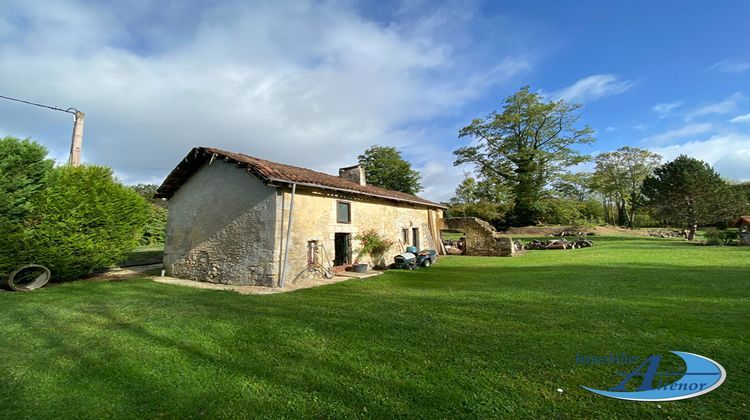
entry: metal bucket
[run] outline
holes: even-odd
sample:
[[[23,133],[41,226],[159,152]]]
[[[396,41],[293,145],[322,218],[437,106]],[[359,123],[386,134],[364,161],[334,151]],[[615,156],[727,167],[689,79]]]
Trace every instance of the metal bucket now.
[[[363,273],[367,272],[368,266],[368,264],[357,264],[353,265],[353,270],[354,272]]]

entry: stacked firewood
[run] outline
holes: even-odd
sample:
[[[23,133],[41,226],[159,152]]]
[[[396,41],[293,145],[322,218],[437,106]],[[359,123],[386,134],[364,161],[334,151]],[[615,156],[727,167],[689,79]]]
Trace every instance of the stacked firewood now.
[[[595,235],[595,232],[585,231],[560,231],[558,232],[553,233],[546,235],[549,237],[580,237],[591,236]]]
[[[650,230],[646,232],[647,236],[662,238],[666,238],[687,237],[688,233],[688,230]]]
[[[554,240],[548,240],[546,241],[534,240],[525,245],[525,249],[530,250],[543,250],[566,249],[573,249],[591,247],[593,246],[593,242],[586,239],[580,239],[573,241],[569,241],[565,239],[558,239]]]

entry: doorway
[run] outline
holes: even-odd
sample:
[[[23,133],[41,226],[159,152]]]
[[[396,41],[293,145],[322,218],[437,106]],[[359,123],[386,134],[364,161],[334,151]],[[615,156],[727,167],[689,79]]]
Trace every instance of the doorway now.
[[[340,266],[347,265],[351,264],[351,233],[335,233],[334,242],[334,266]]]
[[[421,248],[420,247],[420,241],[419,228],[412,228],[412,246],[416,247],[418,252]]]

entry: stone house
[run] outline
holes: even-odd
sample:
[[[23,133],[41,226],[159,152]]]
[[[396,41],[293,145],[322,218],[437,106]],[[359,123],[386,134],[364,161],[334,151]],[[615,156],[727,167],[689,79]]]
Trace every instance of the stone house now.
[[[353,263],[359,251],[359,244],[354,238],[363,231],[373,229],[383,237],[392,240],[394,244],[385,256],[387,262],[412,244],[420,249],[438,249],[439,234],[438,225],[444,206],[412,195],[367,185],[363,169],[358,166],[342,168],[336,176],[207,147],[196,147],[176,166],[157,190],[156,197],[168,199],[168,216],[164,260],[166,272],[174,277],[225,284],[277,286],[284,280],[288,282],[307,268],[310,249],[318,249],[316,256],[326,266],[328,261],[339,270]]]

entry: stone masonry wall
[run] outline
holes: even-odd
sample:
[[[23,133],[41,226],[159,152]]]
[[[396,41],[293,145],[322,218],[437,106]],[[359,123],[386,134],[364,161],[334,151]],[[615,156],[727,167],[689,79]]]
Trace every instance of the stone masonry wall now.
[[[232,164],[218,160],[203,166],[179,189],[169,201],[169,207],[164,262],[168,275],[193,280],[238,285],[274,285],[278,274],[278,253],[275,242],[277,193],[275,188],[263,185],[258,179]]]
[[[403,247],[412,244],[401,241],[402,229],[409,228],[411,243],[411,228],[419,228],[420,240],[420,248],[436,249],[438,245],[430,233],[428,212],[433,211],[433,220],[443,217],[441,211],[404,203],[399,203],[367,197],[351,196],[297,188],[295,199],[294,216],[287,269],[287,282],[305,270],[307,266],[307,241],[317,240],[324,246],[330,261],[334,260],[334,237],[337,232],[352,233],[352,259],[356,259],[361,244],[354,237],[365,230],[374,229],[383,237],[392,240],[394,244],[385,256],[385,263],[391,263],[395,255],[403,252]],[[287,190],[280,195],[277,207],[278,227],[276,241],[282,253],[286,237],[286,228],[291,193]],[[337,201],[344,201],[351,204],[351,223],[337,223],[336,216]],[[359,262],[374,265],[366,256]]]

